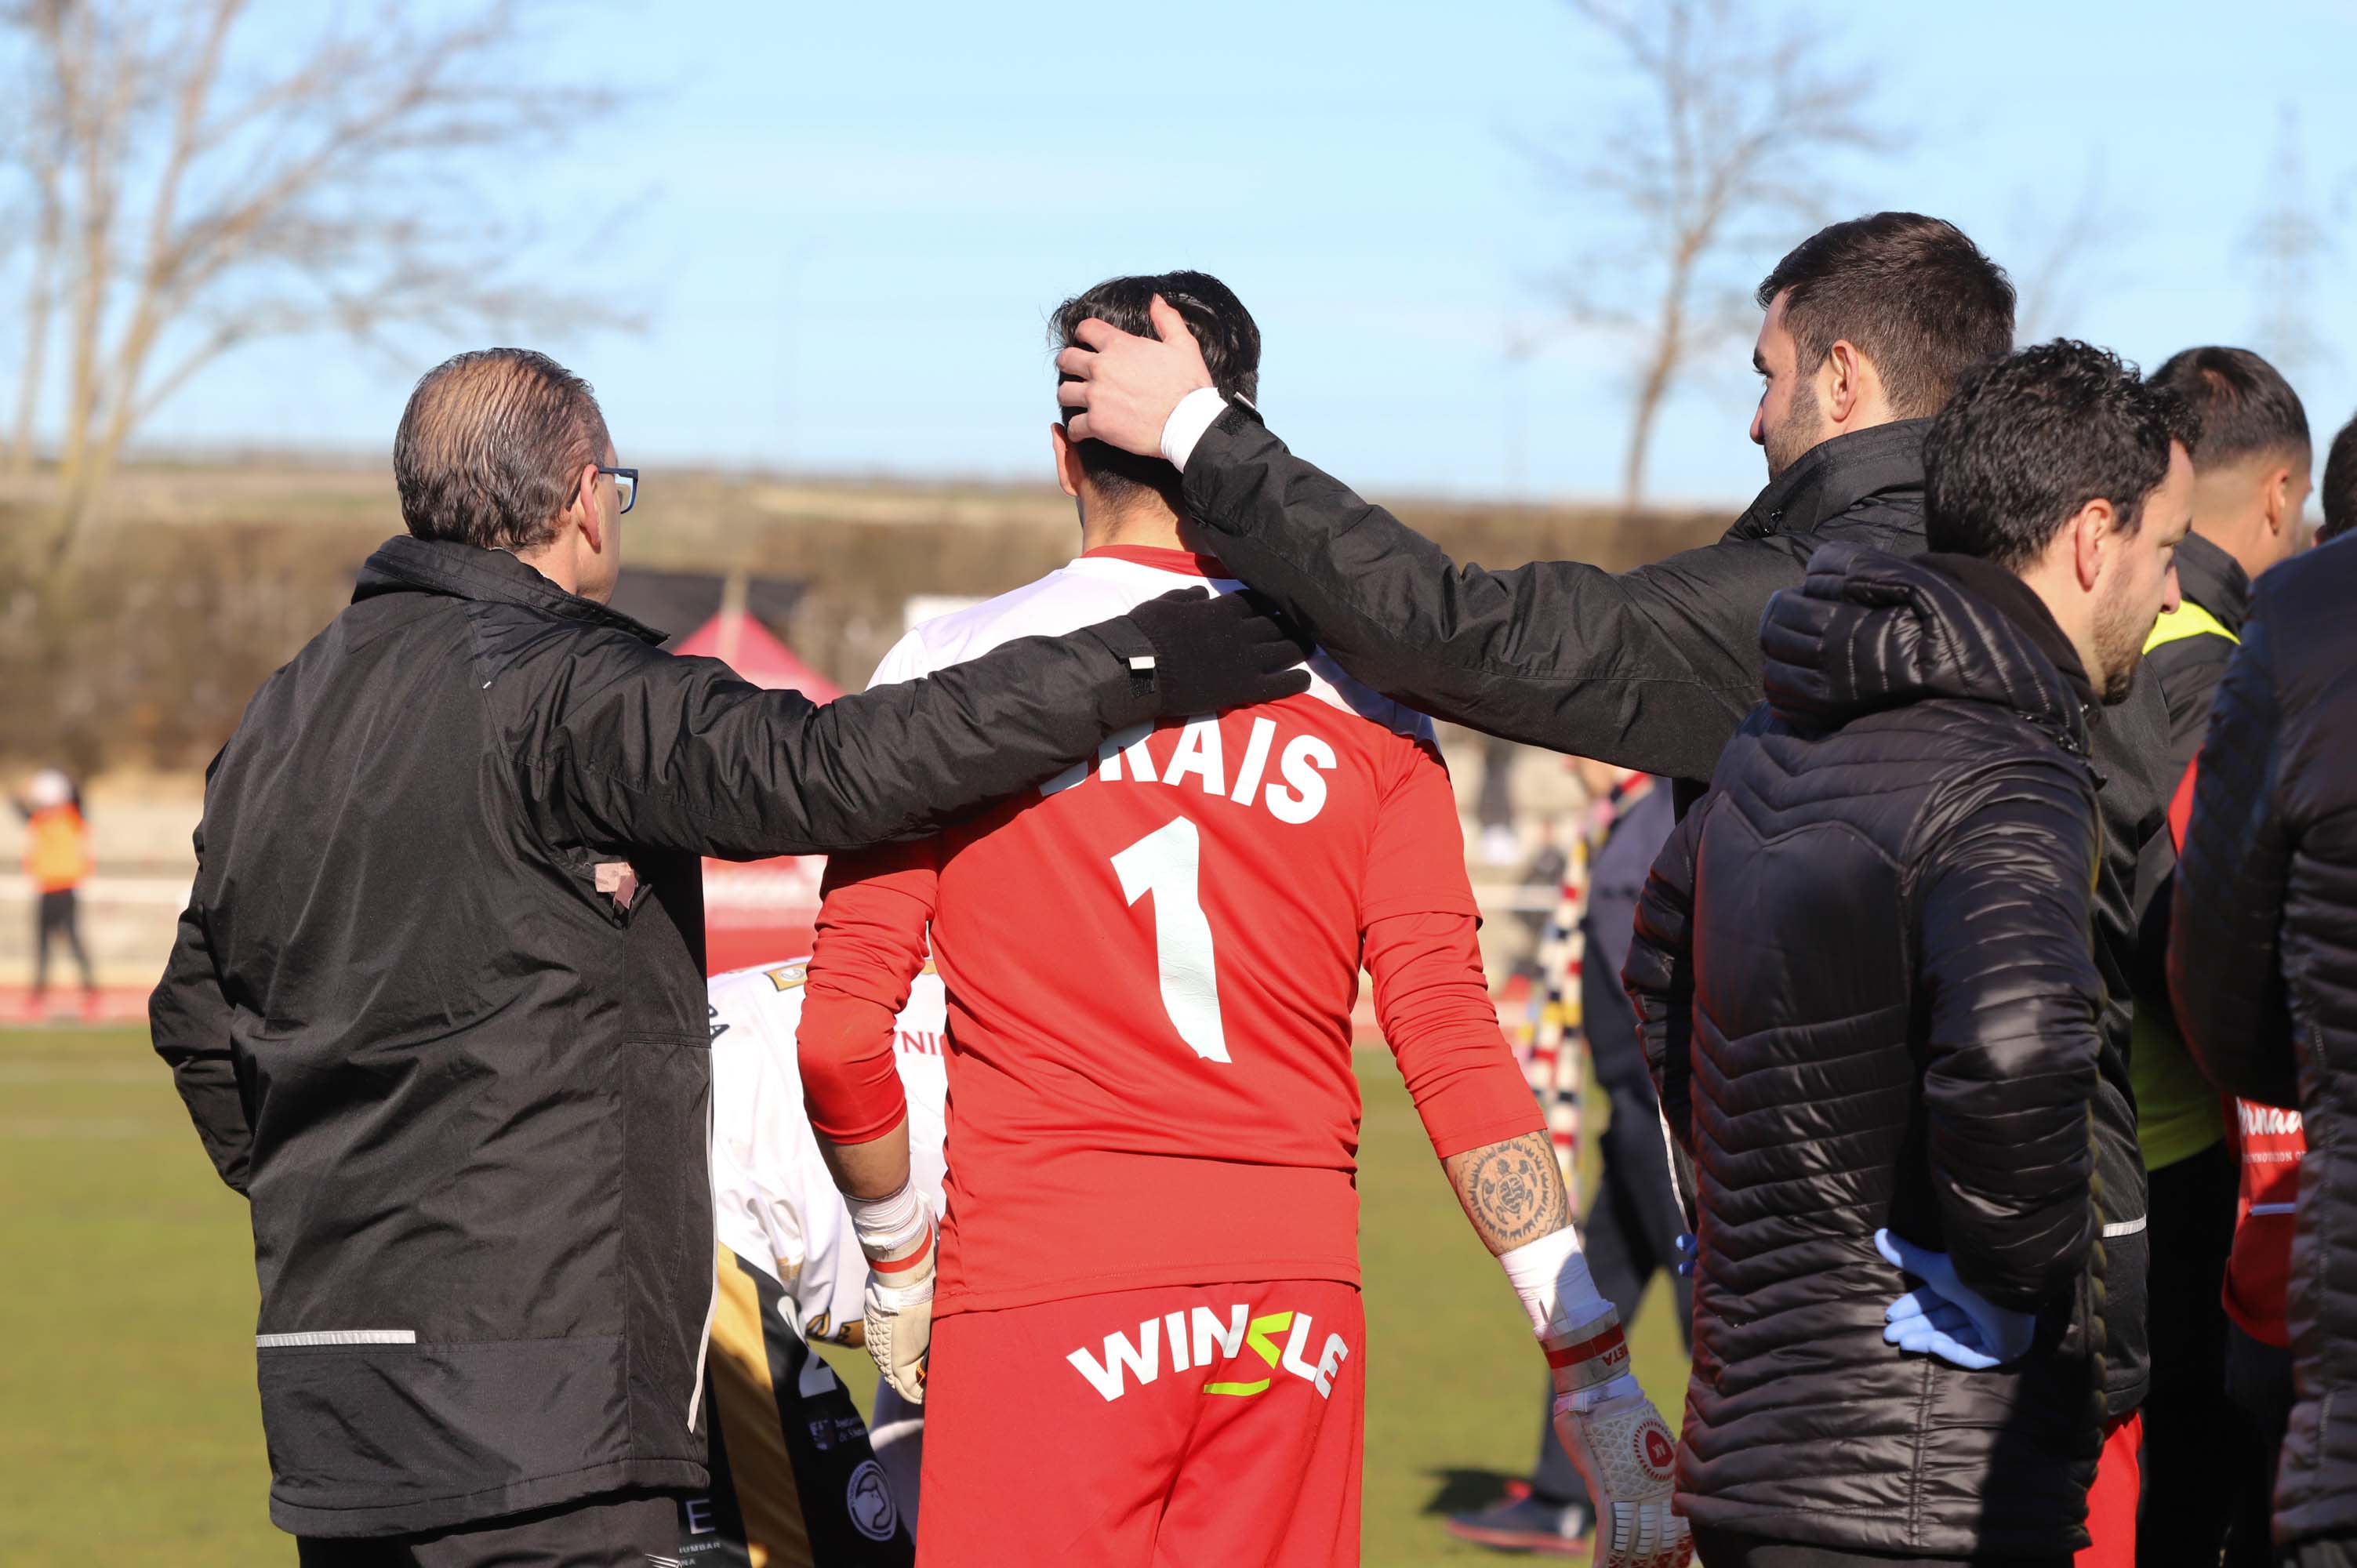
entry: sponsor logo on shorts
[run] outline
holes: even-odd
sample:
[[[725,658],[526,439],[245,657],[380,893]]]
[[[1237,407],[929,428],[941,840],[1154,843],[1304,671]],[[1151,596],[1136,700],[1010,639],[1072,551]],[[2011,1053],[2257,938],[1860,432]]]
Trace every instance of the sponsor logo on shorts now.
[[[1328,1333],[1314,1364],[1306,1358],[1313,1336],[1313,1316],[1308,1312],[1281,1311],[1253,1316],[1247,1305],[1231,1305],[1224,1317],[1209,1307],[1198,1306],[1143,1320],[1133,1334],[1115,1332],[1103,1337],[1101,1355],[1085,1347],[1071,1352],[1066,1359],[1109,1402],[1124,1396],[1133,1381],[1139,1387],[1157,1381],[1166,1369],[1174,1375],[1192,1370],[1213,1374],[1201,1386],[1206,1396],[1253,1397],[1268,1391],[1278,1370],[1311,1383],[1321,1398],[1329,1398],[1334,1379],[1351,1350],[1340,1333]]]
[[[860,1463],[852,1473],[846,1486],[845,1500],[848,1516],[855,1528],[870,1540],[886,1542],[893,1538],[898,1529],[897,1506],[879,1464],[872,1458]]]

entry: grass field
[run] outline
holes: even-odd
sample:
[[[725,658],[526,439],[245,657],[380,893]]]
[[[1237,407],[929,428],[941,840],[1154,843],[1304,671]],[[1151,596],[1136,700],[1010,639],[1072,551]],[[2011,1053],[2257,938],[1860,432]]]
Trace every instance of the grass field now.
[[[251,1343],[256,1294],[242,1202],[218,1183],[143,1032],[0,1032],[0,1264],[10,1274],[0,1305],[0,1532],[9,1562],[121,1561],[217,1568],[294,1562],[293,1544],[266,1520],[267,1468],[257,1414]],[[1491,1558],[1441,1534],[1439,1514],[1486,1500],[1533,1459],[1542,1369],[1506,1285],[1458,1213],[1387,1056],[1361,1053],[1366,1101],[1362,1232],[1369,1325],[1364,1562],[1372,1568]],[[1659,1284],[1632,1337],[1639,1373],[1674,1423],[1682,1396],[1682,1356]],[[865,1403],[864,1361],[844,1367]]]

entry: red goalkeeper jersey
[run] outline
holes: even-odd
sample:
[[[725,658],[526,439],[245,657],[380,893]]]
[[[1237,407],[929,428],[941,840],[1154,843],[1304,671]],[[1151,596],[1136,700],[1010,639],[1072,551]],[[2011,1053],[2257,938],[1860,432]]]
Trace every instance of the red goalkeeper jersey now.
[[[931,946],[949,994],[949,1124],[937,1312],[998,1309],[1092,1292],[1212,1282],[1319,1278],[1356,1283],[1358,1122],[1351,1020],[1363,959],[1386,1035],[1442,1156],[1536,1131],[1542,1123],[1483,987],[1454,798],[1426,719],[1359,686],[1320,656],[1306,695],[1114,736],[1095,759],[928,842],[836,858],[820,919],[801,1039],[813,1122],[841,1143],[879,1135],[898,1116],[897,1079],[845,1086],[839,1069],[879,1037]],[[1115,546],[1092,553],[1025,589],[915,629],[882,663],[877,683],[917,677],[1024,636],[1062,632],[1117,615],[1177,586],[1235,587],[1210,563],[1177,551]]]

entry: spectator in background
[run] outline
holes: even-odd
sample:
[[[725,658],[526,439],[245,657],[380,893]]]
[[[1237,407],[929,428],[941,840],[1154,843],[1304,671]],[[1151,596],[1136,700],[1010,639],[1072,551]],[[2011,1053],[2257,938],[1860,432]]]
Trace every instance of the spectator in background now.
[[[2352,418],[2336,435],[2330,448],[2324,471],[2320,501],[2324,518],[2316,536],[2319,543],[2339,538],[2357,528],[2357,418]]]
[[[2272,1444],[2236,1420],[2226,1396],[2227,1316],[2221,1293],[2236,1232],[2239,1165],[2217,1097],[2187,1055],[2168,1008],[2164,971],[2174,839],[2163,832],[2148,841],[2138,875],[2141,970],[2130,1058],[2141,1150],[2149,1185],[2149,1288],[2153,1383],[2145,1410],[2145,1499],[2139,1525],[2139,1563],[2153,1567],[2215,1558],[2240,1501],[2252,1501],[2265,1519],[2266,1497],[2242,1498],[2265,1477]],[[2182,603],[2159,617],[2146,645],[2147,677],[2158,681],[2169,714],[2169,778],[2182,778],[2206,732],[2213,694],[2236,644],[2255,580],[2303,545],[2312,457],[2309,424],[2298,396],[2270,363],[2249,349],[2201,346],[2173,355],[2151,378],[2183,397],[2199,416],[2193,529],[2176,557]],[[2244,1437],[2238,1464],[2221,1466],[2233,1434]]]
[[[1827,1568],[1897,1558],[2061,1564],[2093,1542],[2106,1566],[2134,1560],[2136,1423],[2103,1434],[2109,1236],[2141,1228],[2140,1184],[2101,1176],[2110,1131],[2098,1095],[2104,983],[2090,930],[2102,833],[2089,736],[2129,693],[2155,615],[2177,600],[2170,553],[2191,522],[2193,415],[2100,349],[2058,340],[1969,371],[1924,439],[1927,553],[1910,561],[1847,542],[1819,550],[1803,585],[1772,597],[1760,628],[1767,693],[1653,865],[1626,970],[1669,1127],[1698,1170],[1695,1354],[1675,1491],[1709,1568]],[[2091,1498],[2100,1449],[2123,1473]]]
[[[94,868],[79,789],[63,771],[48,768],[35,774],[16,804],[27,825],[24,865],[36,891],[36,961],[29,1008],[37,1017],[45,1014],[52,946],[61,940],[70,950],[82,979],[86,1012],[94,1007],[96,995],[94,972],[80,933],[78,891]]]
[[[2337,542],[2276,569],[2258,585],[2241,646],[2225,673],[2199,767],[2173,901],[2168,969],[2178,1020],[2194,1058],[2218,1088],[2265,1106],[2297,1110],[2314,1134],[2299,1176],[2287,1307],[2298,1378],[2273,1512],[2279,1561],[2304,1568],[2357,1564],[2357,1250],[2347,1240],[2357,1222],[2357,1164],[2347,1152],[2357,1100],[2357,547]]]
[[[1588,884],[1579,921],[1584,940],[1579,979],[1581,1017],[1597,1083],[1609,1100],[1598,1189],[1581,1227],[1591,1277],[1627,1326],[1631,1324],[1656,1273],[1671,1273],[1682,1335],[1691,1341],[1692,1283],[1674,1273],[1677,1237],[1685,1229],[1662,1137],[1656,1097],[1630,1000],[1620,981],[1646,877],[1674,823],[1672,796],[1665,780],[1583,757],[1575,765],[1598,810],[1589,825]],[[1540,1449],[1526,1492],[1449,1520],[1448,1530],[1458,1538],[1502,1549],[1569,1553],[1591,1532],[1595,1515],[1587,1489],[1553,1431],[1551,1383],[1543,1403]]]

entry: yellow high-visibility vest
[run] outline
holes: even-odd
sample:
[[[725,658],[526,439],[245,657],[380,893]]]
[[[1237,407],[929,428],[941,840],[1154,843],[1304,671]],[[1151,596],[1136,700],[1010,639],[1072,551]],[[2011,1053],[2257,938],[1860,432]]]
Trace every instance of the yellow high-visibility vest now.
[[[2210,612],[2190,598],[2184,598],[2176,611],[2161,613],[2142,650],[2147,655],[2167,643],[2201,635],[2215,635],[2239,645],[2239,638]]]

